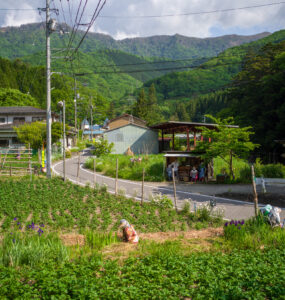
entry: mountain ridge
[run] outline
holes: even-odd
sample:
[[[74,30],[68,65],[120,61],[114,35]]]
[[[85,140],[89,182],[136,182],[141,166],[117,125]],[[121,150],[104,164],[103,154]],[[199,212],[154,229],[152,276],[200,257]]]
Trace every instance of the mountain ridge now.
[[[91,52],[99,50],[107,49],[124,51],[128,53],[145,57],[157,57],[174,59],[189,58],[194,58],[200,56],[214,56],[230,47],[257,40],[266,36],[270,35],[269,31],[253,35],[246,36],[242,35],[227,35],[216,37],[199,38],[195,37],[188,37],[180,34],[170,35],[158,35],[147,37],[128,38],[121,40],[116,40],[108,34],[89,32],[81,48],[82,52]],[[20,27],[0,27],[0,56],[8,58],[17,58],[44,50],[45,33],[43,23],[22,24]],[[52,44],[56,47],[65,47],[69,36],[60,36],[54,33],[51,38]],[[64,32],[70,32],[71,28],[65,24],[59,24],[58,28],[63,29]],[[77,44],[84,31],[78,31],[77,35],[73,43]],[[10,50],[12,46],[14,50],[12,54]]]

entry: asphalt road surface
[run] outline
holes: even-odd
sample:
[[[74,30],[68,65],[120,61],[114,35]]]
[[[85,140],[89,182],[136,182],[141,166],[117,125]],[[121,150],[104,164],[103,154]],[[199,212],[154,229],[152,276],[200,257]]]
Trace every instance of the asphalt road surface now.
[[[78,157],[74,157],[70,159],[66,160],[66,178],[77,184],[84,185],[87,183],[94,187],[94,183],[100,185],[107,185],[108,191],[111,193],[115,193],[115,179],[94,172],[83,168],[84,162],[90,156],[88,152],[85,152],[80,158],[80,166]],[[214,197],[217,204],[214,210],[224,211],[224,219],[247,219],[254,215],[254,207],[252,203],[218,197]],[[185,200],[188,199],[192,199],[192,211],[194,208],[194,203],[197,202],[196,207],[208,203],[213,197],[212,195],[208,195],[201,193],[187,191],[187,186],[180,189],[178,184],[176,193],[177,197],[177,204],[178,208],[182,208]],[[118,179],[118,191],[125,194],[128,197],[132,197],[140,201],[142,192],[142,186],[141,182]],[[146,182],[144,186],[144,197],[145,201],[148,201],[150,195],[160,193],[166,195],[174,201],[174,191],[171,185],[166,186],[162,184],[152,184]],[[53,171],[56,175],[63,176],[63,162],[61,161],[53,164]],[[281,217],[282,221],[285,217],[285,210],[282,208]],[[200,185],[202,190],[204,185]],[[197,184],[196,189],[199,188]]]

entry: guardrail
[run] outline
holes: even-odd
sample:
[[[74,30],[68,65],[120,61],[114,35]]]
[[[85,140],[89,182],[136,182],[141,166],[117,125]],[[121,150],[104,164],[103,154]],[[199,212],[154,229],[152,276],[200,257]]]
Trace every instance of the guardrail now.
[[[272,185],[277,184],[285,185],[285,178],[264,178],[260,177],[262,178],[256,178],[256,184],[258,185],[262,185],[264,180],[264,184],[268,185]]]

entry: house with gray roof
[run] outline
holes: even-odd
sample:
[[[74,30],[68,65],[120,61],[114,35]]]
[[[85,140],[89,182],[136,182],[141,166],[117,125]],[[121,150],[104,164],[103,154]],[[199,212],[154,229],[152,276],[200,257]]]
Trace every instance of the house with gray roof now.
[[[17,127],[26,123],[30,123],[38,121],[46,121],[46,112],[45,110],[29,106],[10,106],[8,107],[0,107],[0,147],[9,147],[20,144],[17,138],[17,134],[14,129],[14,127]],[[58,115],[52,112],[52,122],[58,121]]]

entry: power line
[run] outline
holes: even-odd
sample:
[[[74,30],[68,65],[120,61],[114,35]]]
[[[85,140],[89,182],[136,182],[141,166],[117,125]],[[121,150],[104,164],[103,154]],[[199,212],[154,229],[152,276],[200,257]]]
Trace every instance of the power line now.
[[[106,15],[102,15],[98,17],[102,18],[123,19],[129,19],[150,18],[160,18],[167,17],[188,16],[195,15],[210,14],[224,12],[236,11],[241,10],[258,8],[285,4],[285,1],[280,1],[282,2],[278,2],[249,6],[234,8],[221,9],[209,11],[191,12],[176,14],[155,15],[136,16],[132,16]]]
[[[19,8],[0,8],[0,11],[38,11],[38,9],[33,8],[29,9]]]
[[[208,65],[204,65],[194,66],[196,65],[177,66],[157,69],[157,68],[148,69],[140,70],[142,69],[132,70],[122,70],[112,71],[86,72],[76,73],[77,76],[81,76],[95,74],[107,74],[128,73],[137,73],[155,71],[169,71],[183,69],[206,69],[221,66],[231,65],[238,64],[242,64],[242,61],[241,61],[236,62],[223,63],[207,66]],[[202,60],[207,58],[211,59],[218,58],[243,58],[243,55],[223,55],[225,56],[219,55],[221,56],[213,57],[205,57],[193,58],[177,60],[169,61],[161,61],[163,62],[157,61],[151,63],[165,63],[174,62],[196,60]],[[108,66],[112,67],[129,66],[133,66],[140,65],[140,64],[135,64],[109,65],[93,66],[96,67],[108,67]],[[147,63],[141,63],[141,64],[149,64]],[[208,61],[209,62],[204,62],[206,63],[210,62]]]
[[[80,41],[78,45],[70,56],[70,59],[73,59],[75,54],[76,54],[78,50],[83,42],[91,27],[92,26],[99,15],[101,11],[105,5],[107,0],[104,0],[101,4],[102,0],[99,0],[93,15],[91,20],[86,31]]]
[[[186,58],[174,60],[169,60],[155,61],[136,63],[131,63],[123,64],[115,65],[117,64],[101,65],[95,65],[92,67],[98,68],[111,67],[115,67],[134,66],[144,65],[159,64],[173,63],[180,62],[192,61],[207,60],[217,58],[239,58],[244,56],[242,55],[220,55],[218,56],[210,56],[191,58]],[[82,64],[79,65],[82,67]],[[243,53],[246,54],[246,52]]]
[[[105,71],[97,72],[75,73],[75,76],[81,76],[97,74],[112,74],[131,73],[137,73],[155,71],[167,71],[183,69],[187,69],[191,68],[192,70],[201,69],[209,69],[221,66],[233,65],[238,64],[242,64],[242,62],[240,61],[238,62],[233,62],[221,64],[218,64],[210,66],[198,66],[193,68],[191,65],[178,67],[168,68],[151,69],[143,70],[139,70],[113,71]]]

